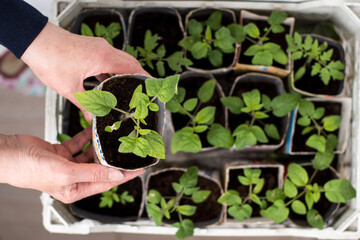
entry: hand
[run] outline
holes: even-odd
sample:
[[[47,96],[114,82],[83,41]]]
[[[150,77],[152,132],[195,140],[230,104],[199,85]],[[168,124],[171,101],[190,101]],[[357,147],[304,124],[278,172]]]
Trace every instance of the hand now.
[[[85,117],[89,122],[93,116],[83,108],[77,101],[72,93],[84,91],[83,84],[83,80],[92,76],[97,76],[105,73],[122,74],[138,74],[149,75],[141,66],[137,60],[130,55],[120,50],[113,48],[105,39],[97,37],[90,37],[73,34],[50,23],[48,23],[42,31],[24,53],[22,59],[32,70],[43,83],[61,95],[67,98],[83,111]]]
[[[82,150],[83,146],[91,139],[91,127],[89,127],[62,144],[51,144],[33,136],[23,135],[8,136],[4,135],[0,135],[0,166],[1,172],[0,179],[0,183],[7,183],[17,187],[34,189],[45,192],[57,199],[65,203],[71,203],[85,197],[106,191],[135,177],[143,173],[145,170],[131,171],[120,171],[116,169],[109,168],[93,162],[93,156],[91,147],[81,154],[75,157],[72,156]]]

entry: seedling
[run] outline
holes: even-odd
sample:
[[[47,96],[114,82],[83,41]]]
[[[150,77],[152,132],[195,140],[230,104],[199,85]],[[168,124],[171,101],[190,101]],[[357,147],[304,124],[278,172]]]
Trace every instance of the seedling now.
[[[334,152],[338,144],[338,140],[337,136],[330,133],[336,131],[340,127],[341,119],[339,115],[324,116],[325,112],[325,108],[321,107],[315,108],[314,103],[306,100],[301,100],[299,103],[298,111],[301,117],[297,119],[297,124],[305,128],[302,131],[301,135],[312,134],[307,140],[305,144],[309,147],[317,150],[314,161],[314,164],[321,170],[330,162],[334,159]]]
[[[261,30],[253,23],[250,23],[244,26],[244,30],[247,36],[246,37],[247,40],[253,43],[244,53],[245,56],[252,56],[252,64],[257,65],[272,66],[274,61],[282,65],[286,65],[288,63],[288,59],[286,53],[282,50],[281,46],[275,43],[268,41],[270,40],[268,36],[270,32],[277,34],[284,32],[285,28],[281,24],[286,20],[287,16],[285,12],[281,11],[273,11],[269,17],[268,16],[267,22],[270,26],[264,29],[263,34],[261,34]]]
[[[126,203],[130,203],[134,202],[134,197],[128,194],[128,191],[125,191],[119,196],[117,192],[118,188],[118,186],[117,186],[107,191],[102,193],[102,197],[100,199],[99,207],[102,208],[109,207],[107,208],[112,208],[114,203],[115,202],[119,203],[119,201],[122,205],[126,205]]]
[[[307,35],[304,42],[300,34],[295,31],[294,38],[289,35],[286,35],[286,39],[288,46],[287,51],[291,53],[291,59],[296,60],[305,59],[304,63],[295,73],[294,77],[294,81],[300,80],[306,73],[307,69],[311,67],[311,71],[310,75],[313,76],[319,75],[320,78],[325,85],[329,84],[330,80],[344,80],[344,75],[342,71],[344,67],[340,60],[334,61],[332,59],[333,53],[333,49],[328,49],[328,44],[326,41],[322,44],[319,44],[317,39],[313,39],[310,35]]]
[[[320,168],[316,165],[314,160],[312,165],[315,170],[310,178],[306,170],[301,166],[295,163],[290,164],[287,171],[287,177],[284,183],[283,189],[278,189],[268,190],[266,193],[267,202],[273,204],[266,209],[259,212],[262,216],[270,219],[277,223],[281,223],[287,219],[291,210],[298,215],[306,215],[306,219],[310,226],[320,229],[322,229],[324,225],[324,220],[317,210],[313,208],[314,204],[320,201],[323,196],[329,201],[333,203],[345,203],[356,196],[356,192],[349,181],[345,179],[338,179],[330,180],[322,186],[312,182],[319,170],[324,170],[330,166],[331,162],[328,163]],[[305,204],[301,199],[304,195]]]
[[[212,66],[217,67],[221,67],[223,63],[223,53],[229,54],[235,52],[236,42],[242,42],[245,38],[245,34],[241,25],[235,24],[231,24],[227,26],[222,26],[222,11],[214,11],[205,22],[200,22],[192,18],[187,25],[187,29],[189,36],[180,41],[178,45],[182,46],[192,54],[193,58],[197,60],[202,59],[208,59]]]
[[[175,196],[162,196],[157,190],[151,189],[147,196],[147,211],[157,226],[161,225],[163,218],[170,219],[172,213],[177,213],[178,222],[174,223],[173,226],[177,228],[176,237],[183,239],[187,237],[193,236],[194,230],[194,224],[192,220],[184,218],[196,214],[197,207],[192,205],[181,205],[181,199],[191,199],[193,203],[198,204],[204,202],[212,192],[208,190],[201,190],[197,187],[198,179],[198,167],[191,167],[180,177],[179,182],[173,182],[172,187],[176,194]]]
[[[149,78],[145,80],[146,94],[143,91],[142,85],[139,85],[135,90],[130,101],[128,110],[120,109],[116,107],[117,103],[117,98],[110,92],[98,90],[92,90],[74,94],[79,103],[89,112],[98,117],[102,117],[108,114],[113,110],[114,115],[117,111],[119,114],[119,120],[110,126],[107,126],[104,130],[109,132],[110,135],[112,131],[119,129],[123,121],[133,121],[134,125],[134,129],[128,136],[124,136],[118,139],[121,143],[118,150],[121,153],[132,153],[138,156],[143,157],[150,156],[155,158],[164,159],[165,155],[164,143],[162,138],[156,131],[149,129],[145,129],[141,123],[146,126],[146,122],[145,120],[148,115],[149,111],[159,111],[159,106],[154,102],[157,98],[161,102],[165,103],[171,100],[174,95],[177,91],[177,86],[179,78],[179,75],[175,75],[163,79]]]
[[[183,57],[184,53],[181,51],[177,51],[171,54],[170,56],[166,57],[166,50],[165,45],[159,45],[158,41],[159,37],[157,34],[152,35],[151,31],[147,30],[145,34],[144,43],[144,47],[137,46],[136,48],[127,44],[126,52],[138,59],[140,63],[143,67],[146,66],[153,70],[155,69],[154,64],[156,61],[156,70],[160,77],[164,77],[166,73],[165,67],[165,63],[167,63],[168,67],[176,73],[180,73],[183,71],[182,67],[192,65],[192,61],[188,59]]]
[[[220,124],[214,123],[216,108],[213,106],[209,106],[203,107],[203,104],[210,101],[214,93],[216,81],[215,79],[210,79],[203,84],[199,89],[197,93],[197,98],[190,98],[185,101],[186,91],[185,89],[180,87],[177,94],[166,104],[166,108],[173,113],[180,113],[189,117],[189,121],[185,127],[175,132],[171,144],[171,149],[173,153],[180,151],[197,153],[202,149],[202,144],[198,134],[206,131],[210,128],[210,132],[208,132],[207,138],[210,144],[216,146],[229,148],[233,145],[233,141],[230,132],[222,126]],[[219,138],[220,135],[225,137]]]
[[[92,37],[95,36],[101,37],[105,39],[109,42],[109,44],[113,46],[113,39],[114,39],[119,35],[121,30],[121,26],[120,23],[116,23],[116,22],[111,23],[106,27],[98,22],[95,25],[94,33],[91,29],[87,24],[83,23],[82,22],[81,29],[81,35],[90,36]]]
[[[261,93],[256,89],[243,93],[242,97],[233,96],[222,98],[221,101],[232,113],[237,115],[242,114],[247,114],[251,116],[251,120],[241,124],[235,129],[232,135],[235,137],[235,148],[238,150],[242,149],[246,146],[252,146],[257,144],[258,142],[263,143],[268,143],[269,141],[268,137],[276,140],[280,140],[280,134],[275,124],[264,123],[262,120],[271,117],[267,114],[271,112],[273,116],[280,118],[286,115],[296,107],[301,96],[298,94],[284,94],[277,96],[271,100],[267,95]]]
[[[233,217],[239,221],[243,221],[246,219],[251,217],[253,211],[252,207],[249,203],[253,202],[257,204],[261,209],[265,209],[267,206],[267,202],[258,195],[262,190],[265,182],[265,178],[260,178],[261,174],[261,169],[254,169],[244,168],[244,176],[238,176],[238,181],[244,186],[248,186],[249,188],[247,196],[240,196],[241,193],[235,190],[228,190],[218,199],[218,203],[227,205],[229,207],[227,211],[229,215]]]

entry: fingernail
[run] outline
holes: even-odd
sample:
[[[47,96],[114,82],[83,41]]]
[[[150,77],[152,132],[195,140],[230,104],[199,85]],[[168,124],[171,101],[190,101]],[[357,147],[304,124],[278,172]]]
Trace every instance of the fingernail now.
[[[112,170],[110,170],[109,175],[109,180],[114,181],[119,181],[123,179],[124,177],[124,176],[120,170],[114,169]]]

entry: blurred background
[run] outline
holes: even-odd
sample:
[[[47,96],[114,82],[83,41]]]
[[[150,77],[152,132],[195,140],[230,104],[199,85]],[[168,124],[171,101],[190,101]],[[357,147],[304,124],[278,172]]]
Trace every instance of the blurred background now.
[[[29,69],[24,65],[22,61],[17,59],[3,47],[0,45],[0,121],[0,133],[9,135],[18,134],[27,134],[43,138],[44,134],[45,98],[45,88]],[[99,239],[106,240],[115,239],[119,240],[124,239],[155,239],[159,240],[172,239],[177,239],[172,236],[165,236],[143,235],[112,233],[100,234],[101,233],[82,236],[50,233],[42,226],[42,209],[40,198],[41,193],[33,190],[21,189],[4,184],[0,184],[0,240],[21,240],[26,239],[47,240],[49,239],[54,240],[58,239],[64,240],[73,239],[77,240],[88,239],[86,240]],[[50,16],[51,4],[51,0],[25,0],[35,7],[46,16]],[[263,238],[227,238],[221,237],[223,239],[265,239]],[[285,237],[283,238],[267,238],[270,239],[297,239],[299,238]],[[207,237],[192,237],[191,239],[210,239]],[[210,238],[211,239],[218,239],[219,237]]]

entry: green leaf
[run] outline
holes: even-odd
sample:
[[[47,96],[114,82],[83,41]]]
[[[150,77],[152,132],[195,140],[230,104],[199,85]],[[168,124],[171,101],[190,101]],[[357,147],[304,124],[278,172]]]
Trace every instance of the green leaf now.
[[[151,31],[149,30],[148,29],[145,33],[144,42],[144,47],[146,51],[151,52],[156,48],[158,44],[157,40],[158,36],[157,34],[152,35]]]
[[[197,42],[190,48],[192,49],[189,49],[193,57],[198,60],[206,57],[208,53],[209,49],[209,45],[207,43],[201,42]]]
[[[184,219],[181,223],[176,223],[172,225],[179,228],[175,235],[179,239],[183,239],[187,237],[193,236],[195,227],[192,221],[188,219]]]
[[[178,94],[174,95],[172,99],[170,101],[166,103],[166,107],[170,112],[175,113],[179,112],[181,104],[184,100],[186,94],[186,90],[185,89],[180,87],[179,89],[178,87]]]
[[[301,134],[304,135],[308,134],[309,133],[315,129],[314,127],[310,126],[311,127],[306,127],[302,130]]]
[[[324,170],[329,167],[332,162],[334,158],[334,156],[333,152],[326,151],[324,152],[317,152],[314,158],[313,163],[313,168],[316,169],[321,170],[319,171]]]
[[[215,32],[215,36],[216,40],[214,43],[214,46],[220,48],[222,52],[227,53],[233,53],[235,50],[235,42],[236,42],[235,38],[231,36],[231,34],[230,30],[225,27],[221,27],[218,31]]]
[[[247,92],[243,93],[243,99],[247,107],[253,108],[257,105],[260,104],[261,99],[259,90],[255,89],[254,90]],[[255,109],[258,110],[260,109]]]
[[[289,93],[285,94],[282,94],[274,98],[271,103],[271,108],[273,109],[272,113],[277,117],[282,117],[286,115],[294,109],[297,105],[301,97],[301,95],[299,94],[294,94]]]
[[[327,116],[322,119],[323,126],[326,131],[331,132],[335,131],[336,130],[340,127],[341,121],[341,117],[337,115],[330,115],[332,116]]]
[[[307,146],[317,150],[318,151],[323,153],[324,151],[325,153],[326,145],[326,138],[324,136],[320,135],[321,136],[314,134],[307,139],[306,143],[306,147]]]
[[[152,111],[156,112],[159,111],[159,106],[155,103],[150,103],[149,105],[149,109]]]
[[[307,100],[303,100],[303,99],[299,101],[299,105],[298,110],[302,117],[303,116],[313,116],[315,112],[315,105],[311,102]]]
[[[244,30],[246,33],[248,35],[253,38],[259,38],[260,34],[260,31],[257,26],[253,23],[250,23],[245,26],[244,25]]]
[[[93,31],[91,29],[87,24],[83,23],[81,25],[81,35],[93,37],[94,35]]]
[[[106,28],[106,35],[112,39],[113,39],[119,35],[121,30],[121,24],[116,22],[112,22],[114,23],[110,23]]]
[[[276,124],[265,124],[264,130],[265,130],[266,135],[275,140],[281,141],[280,140],[281,138],[276,126],[274,125]]]
[[[292,198],[294,198],[298,193],[297,187],[288,179],[286,179],[284,183],[284,193],[287,197]]]
[[[185,187],[180,184],[175,182],[173,182],[172,185],[173,188],[176,193],[181,193],[184,188]]]
[[[161,77],[165,76],[166,73],[165,72],[164,62],[162,61],[157,61],[156,66],[157,71],[160,77],[161,75]]]
[[[191,195],[196,192],[199,191],[200,188],[198,187],[186,187],[184,193],[184,194],[188,196]]]
[[[224,97],[220,99],[220,100],[224,106],[228,108],[233,114],[241,114],[241,109],[242,109],[244,105],[242,100],[241,99],[241,98],[233,96],[228,96],[230,97]]]
[[[199,133],[201,133],[207,130],[208,128],[208,126],[206,125],[200,125],[195,127],[194,128],[194,132]]]
[[[187,29],[190,35],[194,36],[198,36],[199,35],[203,32],[203,28],[202,24],[194,19],[192,19],[188,22],[187,27]]]
[[[195,117],[195,122],[197,122],[199,124],[206,124],[208,123],[214,118],[215,114],[216,108],[212,106],[209,106],[204,108],[197,113]]]
[[[152,189],[150,190],[149,191],[149,192],[147,196],[147,200],[149,203],[158,204],[159,204],[162,197],[162,195],[156,190]]]
[[[148,108],[146,102],[142,100],[139,100],[137,103],[137,105],[135,109],[134,118],[137,119],[145,119],[148,115]]]
[[[337,148],[338,144],[338,140],[337,136],[333,134],[329,134],[327,137],[326,146],[326,151],[333,151]]]
[[[300,187],[302,187],[306,185],[308,181],[308,175],[305,169],[301,166],[295,163],[293,163],[289,165],[288,170],[288,176],[292,182],[293,183],[297,186]]]
[[[303,55],[302,51],[296,51],[298,52],[293,52],[291,56],[292,61],[293,60],[297,60],[301,59]]]
[[[189,152],[193,152],[194,153],[199,152],[202,148],[200,137],[196,134],[194,133],[192,128],[190,127],[184,127],[183,129],[176,131],[174,135],[173,136],[171,143],[171,149],[172,153],[175,153],[179,151]]]
[[[246,36],[246,34],[243,27],[239,24],[238,24],[232,23],[234,24],[229,24],[227,27],[229,30],[231,34],[235,39],[236,42],[240,43],[244,41]]]
[[[276,62],[282,65],[284,65],[288,64],[288,58],[285,52],[281,49],[280,49],[277,51],[272,53],[273,59]]]
[[[198,91],[197,95],[200,101],[204,103],[208,102],[212,97],[214,93],[216,82],[216,80],[215,79],[211,79],[202,84],[202,85]]]
[[[117,100],[115,96],[111,93],[106,91],[94,90],[89,90],[91,91],[87,91],[79,93],[74,93],[74,95],[78,102],[88,111],[94,115],[100,117],[102,117],[108,114],[111,110],[113,108],[117,105]]]
[[[258,180],[253,190],[253,191],[255,194],[259,194],[263,188],[265,183],[265,179],[263,178],[262,178],[258,179]]]
[[[198,168],[196,167],[189,167],[186,172],[183,173],[179,180],[180,184],[185,187],[187,188],[191,187],[195,187],[197,185],[198,179]]]
[[[149,101],[149,97],[146,94],[142,93],[142,85],[139,85],[134,91],[131,99],[129,105],[130,109],[131,109],[135,108],[138,104],[139,101],[143,101],[147,103]]]
[[[68,140],[72,139],[72,137],[66,134],[58,133],[57,136],[57,140],[61,143],[62,143]]]
[[[291,205],[291,209],[296,213],[300,215],[305,215],[307,211],[306,208],[305,204],[299,200],[295,200]]]
[[[234,143],[234,139],[232,136],[230,131],[221,125],[217,123],[213,123],[215,124],[212,124],[208,133],[207,134],[207,140],[211,145],[216,146],[222,148],[230,148],[232,147]]]
[[[162,79],[150,78],[146,79],[145,82],[147,95],[151,97],[156,96],[158,96],[158,99],[162,102],[166,103],[170,101],[177,92],[177,87],[180,76],[181,75],[174,75]]]
[[[325,197],[331,202],[336,203],[345,203],[349,200],[356,197],[356,191],[349,181],[345,179],[334,179],[336,180],[331,180],[327,182],[324,186],[325,193]]]
[[[212,38],[212,32],[210,26],[207,26],[205,32],[205,39],[207,40],[211,40]]]
[[[253,56],[262,50],[262,48],[258,45],[251,45],[244,53],[245,56]]]
[[[220,50],[215,49],[214,50],[210,50],[209,53],[208,57],[209,61],[212,65],[212,66],[217,67],[221,67],[223,63],[223,56],[222,52],[218,51]]]
[[[267,50],[272,53],[274,53],[280,50],[281,50],[281,46],[277,44],[270,42],[266,43],[262,46],[263,51],[264,50]]]
[[[279,25],[286,20],[287,16],[287,15],[284,11],[278,10],[274,10],[268,18],[267,21],[270,25]]]
[[[305,200],[306,204],[308,207],[308,209],[312,209],[314,202],[313,197],[313,193],[309,191],[307,192],[306,192],[305,196]]]
[[[277,200],[283,200],[287,197],[286,196],[281,189],[277,188],[271,190],[267,190],[266,193],[266,199],[270,202],[275,202]]]
[[[188,66],[193,64],[193,62],[192,61],[188,59],[183,57],[184,53],[182,51],[179,51],[175,52],[167,58],[167,62],[170,69],[177,73],[182,72],[182,66]]]
[[[251,183],[250,179],[247,178],[243,176],[238,176],[238,179],[241,184],[245,186],[249,186]]]
[[[311,120],[308,116],[304,116],[305,117],[298,118],[297,123],[297,124],[303,127],[309,126],[311,124]]]
[[[162,44],[160,47],[158,47],[156,52],[159,57],[160,58],[161,58],[165,57],[166,53],[165,45]]]
[[[250,131],[254,134],[258,142],[262,143],[266,143],[268,142],[268,138],[266,137],[265,133],[262,128],[261,128],[258,126],[254,125],[250,127]]]
[[[106,34],[106,29],[104,25],[100,24],[99,23],[98,21],[95,25],[95,31],[94,31],[96,36],[102,37],[103,36]]]
[[[251,146],[256,145],[257,141],[256,136],[251,132],[246,124],[241,124],[243,125],[239,125],[235,130],[233,134],[233,136],[236,136],[235,145],[236,146],[236,150],[239,150],[245,147],[246,146]]]
[[[259,111],[258,111],[254,113],[255,118],[260,119],[264,119],[269,118],[269,115],[263,112]]]
[[[300,66],[302,67],[298,68],[294,75],[294,80],[295,82],[299,80],[303,77],[306,72],[306,67],[304,66]]]
[[[303,46],[306,51],[312,50],[311,49],[311,45],[312,47],[313,40],[311,36],[312,35],[307,35],[304,42],[304,46]]]
[[[214,11],[209,17],[206,22],[206,25],[210,26],[212,30],[216,31],[217,30],[221,27],[222,13],[221,11]]]
[[[195,206],[187,205],[182,205],[177,207],[177,210],[181,215],[190,216],[194,215],[196,211],[196,207]]]
[[[150,216],[154,221],[157,226],[161,225],[162,221],[162,217],[161,210],[157,205],[153,204],[147,204],[147,211]]]
[[[244,174],[246,178],[250,180],[250,182],[254,184],[254,183],[258,183],[256,182],[258,181],[261,174],[261,169],[255,169],[245,168],[244,170]]]
[[[147,140],[149,144],[149,148],[148,155],[152,157],[161,159],[165,159],[165,148],[164,143],[162,138],[156,131],[152,130],[147,134],[141,137]]]
[[[271,53],[269,52],[271,51],[262,51],[264,52],[260,52],[256,53],[252,60],[252,64],[254,65],[258,65],[271,66],[273,63],[273,58]]]
[[[190,112],[194,110],[198,103],[198,99],[196,98],[193,98],[186,100],[184,104],[183,105],[184,109]]]
[[[329,70],[326,68],[322,68],[320,71],[320,77],[324,84],[327,85],[328,85],[331,78]]]
[[[212,191],[207,190],[203,190],[201,191],[197,191],[192,194],[191,198],[194,203],[201,203],[203,202],[210,196],[211,192]]]
[[[322,67],[320,63],[317,62],[313,64],[312,67],[311,76],[315,76],[315,75],[319,74],[320,71]]]
[[[119,151],[119,152],[124,153],[132,153],[136,155],[144,158],[148,155],[149,151],[149,142],[143,137],[141,137],[137,138],[127,136],[119,138],[119,141],[123,143],[120,144]]]
[[[241,222],[242,221],[247,218],[250,218],[252,214],[252,207],[248,204],[244,204],[243,206],[235,205],[231,206],[228,210],[228,214],[237,220]]]
[[[124,206],[126,203],[130,203],[134,202],[134,197],[128,194],[128,191],[124,191],[121,195],[119,200],[121,200],[121,202]]]
[[[310,226],[315,227],[313,228],[323,229],[324,222],[321,215],[319,214],[317,210],[313,209],[309,210],[307,213],[306,219],[307,217],[307,222],[308,222]]]
[[[135,58],[138,58],[138,51],[133,47],[129,45],[127,45],[125,51],[125,52],[129,54]]]
[[[217,202],[221,204],[226,204],[227,206],[240,205],[242,202],[242,200],[239,194],[236,190],[228,190],[218,198]]]
[[[286,220],[289,214],[289,210],[285,205],[283,200],[276,200],[273,205],[266,209],[260,211],[261,216],[272,220],[276,223],[281,223]]]

